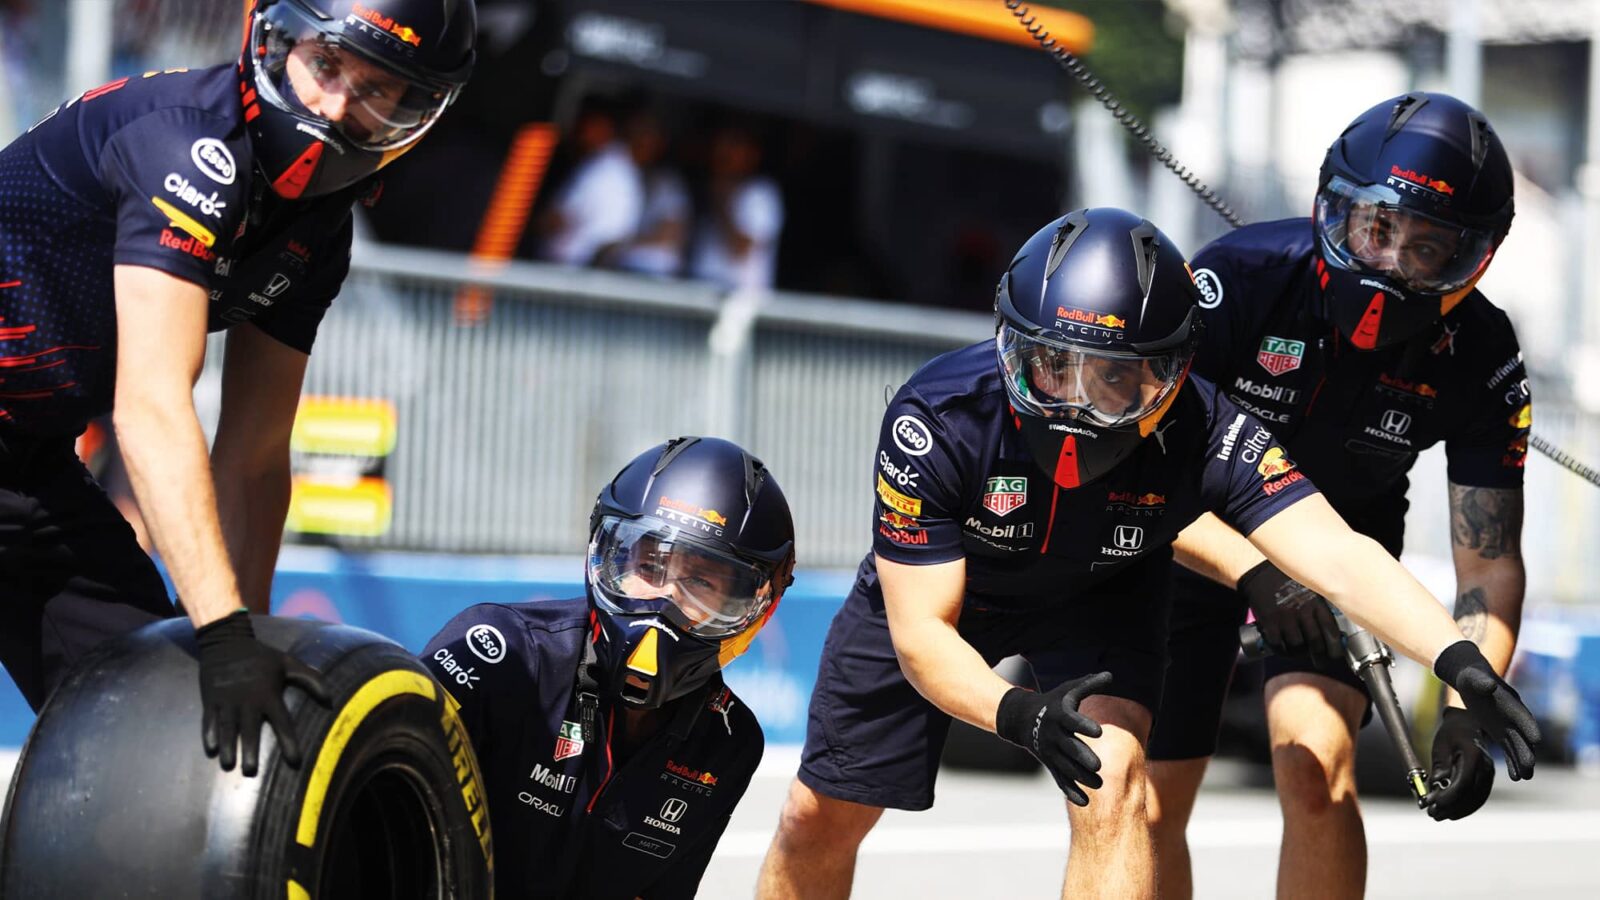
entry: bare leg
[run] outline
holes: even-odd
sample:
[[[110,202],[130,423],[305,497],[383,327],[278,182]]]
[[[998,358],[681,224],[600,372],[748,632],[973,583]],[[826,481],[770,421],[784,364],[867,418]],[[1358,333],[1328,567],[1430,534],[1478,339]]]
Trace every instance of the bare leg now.
[[[1210,756],[1189,759],[1150,761],[1149,766],[1150,789],[1147,795],[1147,810],[1150,820],[1155,850],[1158,893],[1165,900],[1189,900],[1193,894],[1192,867],[1186,836],[1186,831]]]
[[[1103,725],[1102,737],[1086,740],[1102,762],[1103,787],[1088,792],[1090,800],[1088,807],[1067,806],[1071,828],[1071,843],[1062,897],[1080,898],[1102,897],[1129,900],[1155,897],[1155,860],[1146,808],[1148,785],[1144,749],[1153,714],[1141,704],[1117,697],[1092,696],[1084,701],[1080,710]]]
[[[1271,679],[1266,686],[1266,701],[1275,781],[1285,822],[1276,889],[1279,897],[1360,898],[1364,895],[1368,852],[1356,791],[1354,768],[1355,740],[1366,698],[1350,686],[1314,673],[1288,673]]]
[[[815,898],[822,900],[848,897],[851,891],[857,851],[861,842],[882,815],[882,809],[827,797],[794,780],[780,816],[780,823],[759,874],[756,896],[762,900],[788,900],[792,898]]]

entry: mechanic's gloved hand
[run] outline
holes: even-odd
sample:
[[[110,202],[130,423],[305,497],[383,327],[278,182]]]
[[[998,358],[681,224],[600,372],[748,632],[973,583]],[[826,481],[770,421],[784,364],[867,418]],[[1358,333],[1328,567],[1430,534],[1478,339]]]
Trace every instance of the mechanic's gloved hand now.
[[[1320,669],[1344,660],[1343,635],[1326,600],[1280,570],[1270,561],[1264,560],[1241,576],[1236,587],[1254,613],[1258,627],[1269,648],[1280,655],[1308,656]]]
[[[1491,793],[1494,777],[1494,763],[1488,754],[1484,736],[1467,710],[1446,706],[1433,742],[1432,765],[1427,781],[1434,787],[1424,799],[1430,816],[1437,821],[1461,819],[1478,810],[1486,801]]]
[[[1111,672],[1101,672],[1068,681],[1046,694],[1015,687],[1003,696],[996,713],[996,732],[1000,737],[1029,751],[1043,763],[1069,801],[1078,806],[1087,806],[1089,799],[1083,788],[1098,789],[1104,781],[1097,773],[1101,766],[1099,758],[1077,735],[1100,737],[1102,730],[1100,724],[1077,710],[1085,696],[1101,691],[1112,682]]]
[[[256,640],[248,612],[242,609],[196,630],[199,651],[199,677],[203,708],[202,739],[207,754],[219,756],[223,771],[231,771],[235,763],[237,741],[242,774],[249,777],[257,774],[261,720],[268,720],[276,733],[283,759],[292,766],[298,766],[303,754],[282,696],[287,683],[296,685],[326,706],[330,696],[317,673],[306,665]]]
[[[1436,675],[1460,694],[1477,727],[1481,729],[1505,751],[1508,773],[1513,781],[1532,778],[1535,760],[1534,752],[1541,739],[1540,730],[1533,716],[1514,689],[1498,676],[1473,642],[1463,639],[1447,647],[1434,662],[1433,668]]]

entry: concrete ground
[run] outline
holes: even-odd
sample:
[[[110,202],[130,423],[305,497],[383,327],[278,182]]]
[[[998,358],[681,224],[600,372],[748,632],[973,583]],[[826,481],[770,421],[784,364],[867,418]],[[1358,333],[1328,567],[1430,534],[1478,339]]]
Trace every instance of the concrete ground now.
[[[1600,898],[1600,779],[1553,766],[1541,766],[1532,782],[1511,783],[1501,770],[1488,806],[1460,822],[1435,823],[1410,803],[1397,799],[1363,800],[1370,855],[1367,895],[1372,898]],[[941,775],[935,808],[923,813],[888,812],[862,847],[855,883],[855,897],[973,898],[978,897],[1054,897],[1059,891],[1069,834],[1058,791],[1047,775],[1013,776],[947,771]],[[1226,761],[1213,765],[1190,828],[1197,898],[1272,898],[1282,823],[1274,794],[1247,784],[1257,780],[1243,765]],[[774,747],[732,821],[702,884],[701,898],[752,897],[755,878],[798,758],[796,748]]]

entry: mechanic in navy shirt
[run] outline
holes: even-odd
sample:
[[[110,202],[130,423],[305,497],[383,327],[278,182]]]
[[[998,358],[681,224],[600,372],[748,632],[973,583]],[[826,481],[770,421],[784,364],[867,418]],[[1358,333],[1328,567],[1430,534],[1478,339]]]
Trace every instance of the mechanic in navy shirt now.
[[[1474,287],[1512,222],[1514,177],[1500,140],[1481,113],[1447,95],[1415,93],[1380,103],[1355,120],[1329,149],[1322,168],[1315,218],[1251,225],[1213,242],[1194,259],[1208,333],[1194,366],[1227,396],[1265,421],[1344,520],[1397,557],[1401,551],[1409,471],[1420,451],[1443,441],[1448,460],[1452,547],[1457,577],[1456,621],[1500,673],[1508,668],[1520,620],[1525,578],[1520,549],[1523,468],[1532,418],[1527,378],[1511,322]],[[1170,670],[1151,745],[1163,895],[1188,896],[1191,887],[1185,829],[1208,758],[1214,752],[1222,702],[1248,603],[1268,640],[1286,654],[1266,660],[1266,703],[1284,823],[1279,895],[1360,896],[1365,888],[1365,841],[1355,793],[1355,737],[1370,707],[1364,686],[1344,662],[1340,633],[1324,601],[1212,516],[1192,526],[1176,545],[1180,561],[1201,574],[1177,571]],[[1433,742],[1431,816],[1458,819],[1482,806],[1493,783],[1493,765],[1475,726],[1453,697]],[[1512,753],[1511,778],[1524,775]]]
[[[685,437],[651,449],[631,461],[601,493],[592,514],[586,597],[566,601],[474,606],[457,616],[429,642],[422,655],[457,702],[482,768],[497,847],[495,886],[500,897],[603,898],[690,898],[763,753],[763,736],[754,714],[724,685],[720,670],[745,651],[771,616],[790,580],[794,561],[793,522],[782,490],[761,462],[727,440]]]
[[[472,67],[476,26],[473,0],[262,0],[247,14],[247,35],[239,64],[121,78],[64,104],[0,152],[0,488],[0,658],[35,710],[74,661],[104,639],[174,613],[161,579],[131,530],[73,455],[73,440],[93,417],[110,411],[140,509],[198,635],[205,746],[229,770],[239,755],[245,775],[255,774],[262,719],[270,720],[290,763],[300,755],[281,696],[286,681],[321,694],[315,674],[255,640],[247,610],[264,613],[289,497],[289,437],[308,357],[320,321],[348,271],[352,201],[370,190],[373,173],[416,142],[455,97]],[[229,328],[220,420],[210,457],[191,397],[209,331]]]
[[[1534,730],[1531,715],[1504,687],[1438,604],[1379,546],[1349,530],[1265,428],[1204,380],[1186,378],[1201,332],[1198,292],[1179,250],[1151,224],[1119,209],[1073,211],[1035,234],[1019,251],[997,287],[997,338],[929,361],[896,395],[884,416],[873,476],[877,500],[873,548],[828,635],[812,701],[804,757],[761,874],[760,897],[842,896],[849,891],[857,845],[886,808],[923,809],[931,805],[938,760],[951,715],[993,732],[1039,756],[1072,804],[1066,896],[1153,896],[1154,862],[1145,808],[1144,744],[1161,695],[1172,540],[1207,510],[1235,526],[1266,554],[1417,660],[1433,663],[1451,684],[1474,678],[1472,706],[1494,733]],[[990,670],[999,659],[1019,652],[1030,662],[1040,692],[1012,686]]]

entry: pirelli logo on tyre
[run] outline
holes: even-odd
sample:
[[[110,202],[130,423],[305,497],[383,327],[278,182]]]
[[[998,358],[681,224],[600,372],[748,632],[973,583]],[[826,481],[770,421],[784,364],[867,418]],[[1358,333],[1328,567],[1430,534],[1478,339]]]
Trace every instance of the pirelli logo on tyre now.
[[[877,477],[877,494],[884,505],[907,516],[915,517],[920,515],[922,510],[922,501],[908,496],[899,492],[885,480],[880,473]]]

